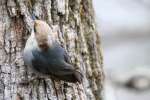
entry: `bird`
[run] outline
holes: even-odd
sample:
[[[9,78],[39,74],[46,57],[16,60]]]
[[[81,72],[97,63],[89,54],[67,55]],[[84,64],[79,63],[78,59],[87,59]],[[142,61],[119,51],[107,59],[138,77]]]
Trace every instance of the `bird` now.
[[[41,20],[34,20],[34,26],[30,36],[29,37],[26,42],[25,47],[23,51],[23,58],[25,65],[29,66],[30,68],[31,69],[38,74],[41,74],[51,76],[56,78],[57,79],[62,80],[66,82],[77,83],[81,83],[83,78],[83,74],[75,69],[75,67],[70,62],[70,57],[69,57],[67,52],[66,51],[58,41],[53,36],[53,34],[50,27],[45,21]]]

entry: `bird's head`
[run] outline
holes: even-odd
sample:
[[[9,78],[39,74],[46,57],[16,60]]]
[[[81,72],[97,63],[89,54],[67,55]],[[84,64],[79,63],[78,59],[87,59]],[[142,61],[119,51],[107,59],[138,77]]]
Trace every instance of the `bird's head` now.
[[[49,42],[48,39],[48,35],[51,31],[51,29],[47,23],[41,20],[35,20],[34,27],[35,38],[40,49],[45,50],[47,50],[49,48],[50,44],[47,42]]]

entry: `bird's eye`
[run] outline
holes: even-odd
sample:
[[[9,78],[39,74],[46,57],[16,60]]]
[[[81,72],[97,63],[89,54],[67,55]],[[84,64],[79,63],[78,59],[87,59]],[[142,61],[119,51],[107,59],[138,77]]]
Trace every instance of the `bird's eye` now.
[[[39,44],[40,49],[41,48],[45,47],[45,45],[43,44]]]
[[[39,47],[44,50],[47,50],[48,49],[48,45],[44,44],[39,44]]]

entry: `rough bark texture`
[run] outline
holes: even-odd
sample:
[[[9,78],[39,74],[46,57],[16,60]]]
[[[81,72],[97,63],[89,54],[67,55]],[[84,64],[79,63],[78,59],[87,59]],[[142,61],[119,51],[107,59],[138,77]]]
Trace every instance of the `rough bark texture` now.
[[[102,89],[103,81],[102,58],[100,47],[100,38],[98,33],[96,29],[96,25],[94,19],[94,12],[92,6],[92,0],[0,0],[0,100],[65,100],[101,100]],[[81,84],[76,84],[68,83],[61,81],[54,81],[49,78],[42,79],[36,80],[32,82],[27,85],[19,85],[19,83],[23,81],[27,81],[35,77],[34,76],[33,73],[29,70],[27,68],[24,64],[22,57],[22,51],[24,47],[26,40],[30,34],[31,30],[33,26],[33,22],[31,18],[31,14],[38,16],[42,20],[47,21],[51,27],[53,27],[54,31],[57,31],[59,40],[68,52],[72,62],[77,69],[81,70],[84,76],[83,83]]]

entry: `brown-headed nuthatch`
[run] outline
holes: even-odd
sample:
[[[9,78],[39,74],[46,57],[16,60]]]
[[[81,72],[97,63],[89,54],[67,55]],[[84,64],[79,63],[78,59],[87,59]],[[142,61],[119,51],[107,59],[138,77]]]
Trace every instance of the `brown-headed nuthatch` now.
[[[81,83],[83,75],[80,72],[76,71],[74,67],[69,62],[69,58],[66,52],[62,46],[61,46],[57,41],[48,35],[53,33],[51,33],[51,29],[47,23],[41,20],[35,20],[34,23],[34,28],[31,34],[26,43],[23,55],[23,57],[25,64],[29,66],[34,70],[39,73],[46,75],[49,75],[65,81],[74,83],[78,82]]]

